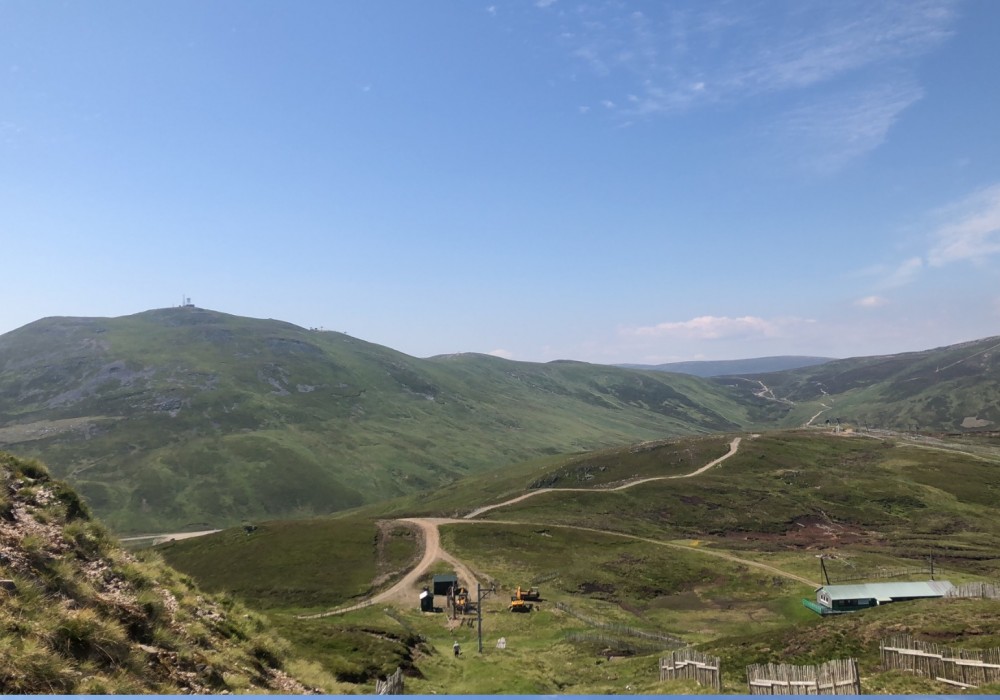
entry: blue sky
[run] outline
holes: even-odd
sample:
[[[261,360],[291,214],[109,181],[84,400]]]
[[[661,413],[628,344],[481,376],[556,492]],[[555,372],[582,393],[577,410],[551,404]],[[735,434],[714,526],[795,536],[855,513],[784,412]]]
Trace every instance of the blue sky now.
[[[655,2],[539,0],[532,2],[171,0],[80,2],[0,0],[0,236],[5,264],[0,334],[45,316],[117,316],[180,303],[186,293],[199,307],[341,331],[418,356],[470,351],[532,361],[657,362],[798,354],[846,357],[925,349],[1000,333],[1000,4],[989,0]]]

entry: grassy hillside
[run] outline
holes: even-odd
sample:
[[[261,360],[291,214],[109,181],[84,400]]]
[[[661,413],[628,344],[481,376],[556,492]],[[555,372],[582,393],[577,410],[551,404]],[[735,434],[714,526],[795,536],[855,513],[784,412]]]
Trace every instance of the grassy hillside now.
[[[137,558],[122,550],[99,522],[92,520],[86,506],[66,484],[51,479],[42,465],[0,453],[0,579],[7,581],[0,594],[0,692],[42,694],[160,694],[246,692],[302,693],[308,690],[287,672],[299,673],[329,690],[338,689],[336,682],[317,668],[293,661],[288,655],[288,643],[268,631],[265,620],[231,598],[218,598],[198,590],[191,578],[168,568],[154,555]]]
[[[1000,424],[1000,336],[921,352],[837,360],[813,367],[763,375],[716,379],[719,383],[742,391],[745,398],[755,397],[765,386],[771,399],[772,418],[788,425],[800,425],[820,411],[819,422],[840,420],[850,426],[931,432],[963,432],[997,430]]]
[[[230,592],[260,609],[279,608],[283,610],[324,608],[367,597],[376,587],[389,585],[419,557],[419,543],[413,530],[405,525],[374,521],[370,518],[344,517],[336,518],[264,522],[248,533],[242,528],[234,528],[210,536],[180,540],[159,545],[157,549],[169,561],[183,562],[184,570],[209,589]]]
[[[592,489],[581,493],[544,493],[479,516],[489,520],[516,520],[601,528],[636,535],[698,541],[705,545],[770,552],[850,546],[914,559],[933,554],[943,561],[984,572],[1000,566],[1000,513],[1000,453],[985,438],[921,441],[814,430],[792,430],[744,436],[738,453],[696,479],[674,479],[644,484],[639,488],[610,492],[601,488],[636,478],[685,474],[726,453],[732,434],[642,443],[628,448],[541,459],[492,473],[471,477],[425,495],[395,499],[370,509],[384,516],[417,515],[453,517],[545,487]]]
[[[934,449],[904,441],[802,430],[743,436],[738,453],[697,477],[653,482],[611,493],[606,487],[637,478],[684,475],[725,453],[731,435],[659,441],[622,449],[548,458],[458,481],[440,492],[364,508],[334,519],[262,525],[269,538],[256,541],[237,530],[160,547],[167,560],[214,590],[227,590],[267,613],[273,626],[292,641],[296,652],[339,680],[370,692],[374,678],[404,666],[408,693],[630,693],[699,692],[694,684],[659,684],[656,674],[657,657],[678,644],[693,644],[724,658],[726,692],[745,693],[745,664],[772,661],[810,663],[854,654],[861,660],[865,692],[943,692],[954,690],[930,680],[902,676],[879,669],[877,646],[882,635],[903,632],[940,643],[971,648],[999,645],[996,601],[930,601],[886,606],[855,616],[821,619],[800,604],[814,589],[799,579],[822,580],[817,554],[822,554],[833,583],[874,579],[904,570],[908,579],[927,578],[932,554],[937,576],[957,582],[1000,578],[1000,459],[968,452],[969,441],[946,442]],[[497,586],[484,603],[484,654],[478,654],[474,627],[450,625],[444,615],[419,613],[415,589],[401,600],[337,616],[305,620],[294,615],[349,604],[389,585],[378,577],[412,555],[417,544],[385,526],[386,517],[461,513],[548,485],[585,490],[542,494],[465,521],[440,525],[442,547],[470,567],[485,586]],[[511,591],[517,586],[540,586],[544,599],[530,616],[505,611]],[[257,581],[225,562],[267,561]],[[309,567],[297,565],[316,542],[326,542],[325,556]],[[322,595],[273,592],[308,591],[316,577],[329,580]],[[391,568],[381,564],[390,545],[401,553]],[[449,653],[456,639],[466,652],[459,660]],[[440,561],[431,571],[449,570]],[[508,649],[495,648],[502,636]]]
[[[57,474],[72,482],[110,525],[123,533],[238,523],[241,519],[325,514],[367,502],[437,486],[474,472],[540,456],[676,435],[731,430],[751,422],[755,404],[741,405],[730,399],[731,390],[689,376],[648,373],[569,362],[530,365],[474,354],[421,360],[338,333],[311,331],[281,322],[236,317],[199,309],[173,308],[112,319],[49,318],[0,337],[0,445],[24,455],[44,458]]]
[[[915,559],[933,554],[943,561],[972,570],[990,571],[1000,566],[1000,459],[988,460],[961,452],[929,449],[904,442],[803,431],[767,434],[744,440],[738,453],[718,467],[694,479],[653,482],[627,491],[542,495],[484,514],[484,519],[511,519],[605,528],[637,535],[698,540],[731,548],[772,550],[838,548],[846,544]]]
[[[531,364],[472,354],[418,359],[338,333],[312,331],[277,321],[242,318],[194,308],[173,308],[113,319],[49,318],[0,337],[0,447],[47,461],[56,474],[72,482],[115,530],[130,533],[230,525],[248,519],[322,515],[405,494],[446,487],[465,476],[537,458],[681,436],[841,420],[845,426],[976,432],[1000,425],[1000,379],[995,361],[998,338],[920,353],[839,361],[778,373],[711,380],[685,375],[565,362]]]
[[[701,436],[642,442],[626,447],[540,458],[484,474],[468,477],[429,492],[393,499],[365,508],[364,512],[381,514],[385,516],[416,515],[455,517],[465,515],[476,507],[502,501],[538,488],[549,487],[590,488],[610,486],[633,478],[687,473],[726,453],[731,439],[730,435]]]

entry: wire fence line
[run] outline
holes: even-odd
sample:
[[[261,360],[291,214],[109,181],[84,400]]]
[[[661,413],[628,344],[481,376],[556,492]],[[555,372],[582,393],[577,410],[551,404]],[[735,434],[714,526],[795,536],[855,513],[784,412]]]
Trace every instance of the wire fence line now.
[[[579,644],[591,644],[599,647],[609,656],[614,655],[631,656],[662,651],[663,646],[652,641],[598,632],[568,632],[565,637],[567,641]]]
[[[570,608],[564,603],[556,602],[555,607],[593,627],[613,632],[622,636],[653,640],[677,647],[687,646],[687,642],[676,636],[665,633],[653,632],[638,629],[625,625],[603,622],[589,617]]]

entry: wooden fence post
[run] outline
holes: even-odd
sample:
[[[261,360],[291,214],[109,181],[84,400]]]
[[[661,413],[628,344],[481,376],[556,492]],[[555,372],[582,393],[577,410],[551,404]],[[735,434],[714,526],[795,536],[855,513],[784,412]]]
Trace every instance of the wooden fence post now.
[[[679,678],[689,678],[694,680],[700,685],[713,688],[717,692],[721,692],[721,667],[720,658],[706,655],[689,648],[672,651],[669,658],[664,657],[660,659],[660,680],[664,681]]]
[[[402,668],[399,666],[395,672],[384,680],[376,680],[376,695],[402,695],[404,691],[403,675]]]

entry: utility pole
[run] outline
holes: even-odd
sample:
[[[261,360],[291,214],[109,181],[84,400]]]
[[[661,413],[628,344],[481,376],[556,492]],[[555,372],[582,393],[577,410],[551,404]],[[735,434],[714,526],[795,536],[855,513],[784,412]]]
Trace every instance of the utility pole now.
[[[482,593],[481,586],[477,580],[477,613],[478,635],[478,650],[481,655],[483,650],[482,633]]]
[[[822,573],[825,579],[826,585],[830,585],[830,582],[827,570],[825,566],[825,554],[821,554],[816,556],[820,559]]]
[[[489,595],[491,593],[496,593],[496,586],[495,582],[492,584],[490,589],[483,591],[479,582],[477,580],[477,612],[478,634],[478,649],[481,654],[483,650],[482,633],[482,603],[485,595]]]

